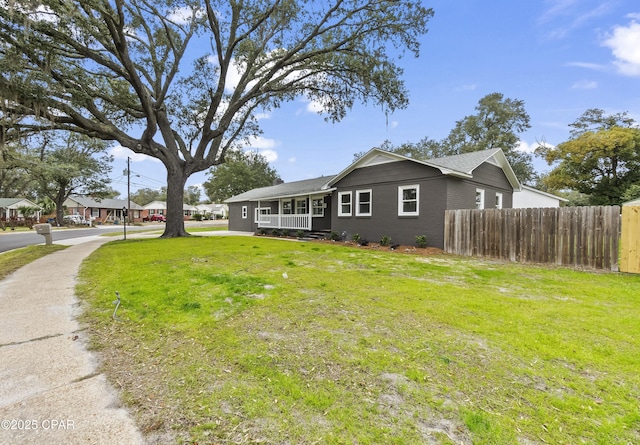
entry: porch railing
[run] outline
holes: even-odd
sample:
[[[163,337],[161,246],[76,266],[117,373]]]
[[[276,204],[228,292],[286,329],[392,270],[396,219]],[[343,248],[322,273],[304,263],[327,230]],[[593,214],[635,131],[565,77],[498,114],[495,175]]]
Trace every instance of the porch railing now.
[[[260,215],[258,218],[258,228],[269,228],[292,229],[311,230],[311,214],[271,214],[269,215]]]

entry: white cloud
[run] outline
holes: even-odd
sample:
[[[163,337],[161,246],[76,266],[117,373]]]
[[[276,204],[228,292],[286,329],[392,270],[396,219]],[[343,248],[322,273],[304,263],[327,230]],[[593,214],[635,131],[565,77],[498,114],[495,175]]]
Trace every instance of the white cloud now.
[[[595,71],[603,71],[607,69],[607,67],[603,65],[599,64],[592,63],[586,62],[571,62],[564,64],[567,66],[574,67],[583,68]]]
[[[288,159],[288,163],[292,164],[296,163],[297,159],[296,157],[291,157]]]
[[[535,149],[536,149],[542,145],[544,146],[553,148],[554,146],[545,142],[541,144],[537,142],[536,142],[532,144],[527,143],[526,141],[520,140],[517,149],[520,151],[527,153],[534,153]]]
[[[613,31],[603,43],[602,45],[610,48],[615,58],[614,63],[621,74],[631,76],[640,76],[640,23],[633,20],[628,26],[616,26]],[[629,16],[635,18],[636,14]]]
[[[110,154],[116,159],[125,159],[130,158],[132,162],[141,162],[146,161],[161,162],[157,159],[147,155],[136,153],[127,148],[120,145],[116,145],[110,149]]]
[[[587,90],[595,89],[598,87],[598,83],[595,81],[583,80],[581,80],[576,82],[572,85],[572,89],[576,89]]]
[[[397,128],[399,126],[399,122],[397,121],[391,121],[389,125],[390,128],[393,129]]]
[[[191,7],[184,6],[177,8],[172,11],[167,15],[167,19],[171,21],[180,25],[185,25],[191,23],[194,11]],[[196,18],[200,18],[204,16],[205,13],[203,9],[196,9]]]
[[[276,151],[268,149],[264,149],[266,150],[260,150],[259,153],[266,158],[266,159],[269,163],[274,162],[278,159],[278,155]]]
[[[250,136],[248,144],[245,145],[245,148],[258,149],[258,150],[275,148],[279,143],[274,139],[265,138],[261,136]]]

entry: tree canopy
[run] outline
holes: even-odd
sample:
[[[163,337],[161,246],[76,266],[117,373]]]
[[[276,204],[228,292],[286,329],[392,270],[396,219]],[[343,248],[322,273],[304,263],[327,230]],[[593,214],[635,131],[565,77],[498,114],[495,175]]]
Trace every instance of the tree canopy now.
[[[551,189],[559,190],[564,189],[574,190],[589,196],[589,205],[617,205],[624,201],[626,197],[633,193],[632,187],[640,183],[640,129],[634,127],[634,121],[625,114],[606,115],[602,110],[592,109],[587,111],[572,125],[571,138],[555,147],[549,146],[540,146],[536,152],[543,157],[549,165],[556,165],[544,180]]]
[[[245,152],[237,150],[228,151],[226,162],[210,169],[209,173],[209,178],[204,184],[205,192],[211,201],[220,203],[231,197],[255,188],[269,186],[279,177],[276,170],[269,166],[267,159],[257,152]]]
[[[502,149],[511,165],[516,175],[521,182],[532,182],[535,177],[535,172],[530,154],[517,150],[520,139],[518,135],[530,127],[530,118],[524,107],[524,101],[506,98],[500,93],[492,93],[480,99],[476,108],[477,114],[467,116],[458,121],[447,137],[440,141],[434,140],[426,137],[416,143],[407,142],[395,147],[390,141],[385,141],[380,148],[406,156],[418,159],[428,159],[496,148]],[[361,157],[365,153],[355,153],[354,158]]]
[[[186,236],[182,214],[184,186],[190,174],[223,163],[228,150],[259,133],[255,110],[267,111],[301,95],[320,104],[328,120],[341,120],[356,101],[374,104],[390,112],[408,105],[407,94],[396,59],[406,52],[418,56],[420,39],[433,12],[415,0],[235,0],[167,1],[151,0],[122,0],[44,1],[14,0],[0,10],[0,101],[7,113],[34,118],[25,123],[24,128],[66,130],[106,140],[113,140],[133,151],[159,159],[167,169],[167,222],[164,237]]]

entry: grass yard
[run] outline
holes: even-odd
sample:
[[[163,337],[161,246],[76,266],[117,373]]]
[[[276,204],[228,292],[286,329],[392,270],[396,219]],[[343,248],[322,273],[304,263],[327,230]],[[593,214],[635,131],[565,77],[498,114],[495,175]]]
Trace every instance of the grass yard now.
[[[373,251],[322,243],[306,243],[251,237],[193,237],[186,239],[117,241],[101,247],[83,265],[78,293],[88,304],[84,320],[89,326],[92,343],[104,359],[103,367],[136,415],[142,431],[158,443],[397,444],[640,444],[640,276],[515,265],[447,256],[425,256]],[[112,318],[116,290],[123,298],[115,322]]]
[[[36,245],[1,253],[0,254],[0,280],[5,278],[12,273],[29,263],[49,254],[66,248],[68,246],[54,245]]]

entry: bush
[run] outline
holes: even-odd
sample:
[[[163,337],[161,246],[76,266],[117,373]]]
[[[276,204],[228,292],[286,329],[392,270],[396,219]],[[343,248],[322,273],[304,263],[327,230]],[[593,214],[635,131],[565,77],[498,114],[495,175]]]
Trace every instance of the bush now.
[[[259,236],[260,235],[265,235],[267,234],[267,230],[264,228],[259,228],[257,232]]]
[[[333,241],[339,241],[341,239],[339,234],[337,232],[333,231],[330,234],[330,239]]]
[[[391,238],[385,235],[381,238],[380,243],[381,246],[389,246],[391,242]]]
[[[278,229],[273,229],[272,234],[272,236],[276,236],[277,237],[281,236],[281,231]]]
[[[425,248],[427,245],[427,240],[425,235],[417,235],[415,238],[416,246],[420,248]]]
[[[289,236],[290,230],[288,229],[283,229],[282,232],[282,236],[287,237]]]
[[[357,233],[356,233],[352,235],[352,241],[356,243],[360,243],[359,242],[361,238],[359,234]]]
[[[300,238],[304,237],[305,233],[304,230],[297,230],[296,235],[299,239]]]

